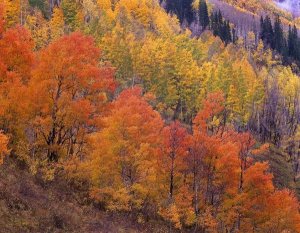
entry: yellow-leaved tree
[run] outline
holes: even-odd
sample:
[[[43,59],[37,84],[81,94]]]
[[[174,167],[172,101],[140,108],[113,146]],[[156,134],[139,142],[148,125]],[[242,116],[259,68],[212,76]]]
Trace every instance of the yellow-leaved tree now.
[[[5,12],[4,17],[6,22],[6,26],[9,27],[13,26],[20,23],[21,15],[21,2],[23,1],[17,0],[4,0],[4,6]]]
[[[50,22],[50,36],[52,40],[55,40],[62,36],[64,33],[64,17],[63,12],[61,8],[55,7],[53,10],[53,14],[51,19]]]

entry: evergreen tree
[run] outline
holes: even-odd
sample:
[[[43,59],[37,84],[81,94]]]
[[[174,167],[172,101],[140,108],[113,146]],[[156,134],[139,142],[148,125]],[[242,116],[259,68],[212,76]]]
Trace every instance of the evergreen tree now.
[[[292,56],[294,49],[294,39],[293,37],[291,25],[289,25],[288,38],[288,55],[291,56]]]
[[[217,16],[216,12],[213,12],[210,17],[211,18],[210,23],[210,28],[212,31],[214,35],[215,35],[217,20]]]
[[[199,17],[200,25],[202,26],[203,30],[206,29],[209,24],[209,18],[208,9],[207,5],[206,0],[201,0],[199,6]]]
[[[261,16],[260,23],[260,39],[262,39],[265,45],[277,51],[282,57],[283,63],[287,64],[289,61],[289,57],[297,61],[300,61],[300,47],[299,49],[300,42],[298,36],[298,32],[296,26],[292,27],[290,24],[289,27],[287,38],[285,37],[284,32],[280,18],[276,16],[273,28],[272,23],[270,17],[266,15],[265,19]]]
[[[288,39],[288,55],[293,58],[299,60],[300,56],[299,55],[299,51],[298,46],[299,42],[297,30],[296,26],[294,24],[294,27],[289,26]]]
[[[193,0],[167,0],[166,3],[166,10],[168,13],[172,13],[176,14],[180,22],[183,23],[185,19],[189,24],[194,20],[194,15],[192,7]]]
[[[232,38],[230,25],[228,20],[226,21],[225,22],[223,26],[224,28],[224,42],[227,44],[231,42],[232,42]]]
[[[166,10],[169,14],[170,13],[176,14],[180,21],[181,21],[180,6],[180,0],[166,0]]]
[[[261,30],[260,37],[264,42],[266,46],[267,45],[274,49],[274,42],[273,37],[274,39],[274,33],[272,24],[271,20],[269,16],[266,16],[264,20],[262,17],[260,22],[261,26]]]
[[[223,22],[223,17],[220,9],[217,14],[217,22],[220,24],[224,23]]]
[[[300,60],[300,55],[299,44],[298,31],[295,25],[294,24],[293,31],[294,41],[295,45],[294,46],[295,48],[294,53],[294,57],[296,60]]]
[[[288,43],[286,39],[284,37],[284,45],[281,51],[281,52],[283,59],[283,63],[286,64],[287,64],[288,60],[289,53],[288,50],[289,50],[288,47]]]
[[[217,12],[213,12],[211,16],[211,29],[214,35],[217,36],[219,35],[219,25],[218,18],[218,14]]]
[[[182,0],[183,17],[186,21],[187,19],[188,24],[191,24],[193,22],[194,18],[194,12],[192,7],[193,1],[194,0]]]
[[[214,35],[217,36],[219,36],[224,43],[227,44],[233,41],[232,33],[231,32],[231,28],[229,23],[230,22],[223,19],[221,11],[217,11],[219,12],[214,12],[211,16],[211,30],[212,30]]]
[[[274,25],[274,39],[273,41],[274,45],[273,45],[275,50],[280,53],[283,54],[283,51],[284,53],[286,43],[285,40],[281,23],[279,16],[277,16]]]
[[[261,16],[260,21],[260,32],[259,37],[262,41],[263,40],[265,39],[264,24],[264,20],[263,16]]]
[[[235,44],[237,42],[238,38],[236,31],[236,29],[234,28],[232,28],[232,42]]]

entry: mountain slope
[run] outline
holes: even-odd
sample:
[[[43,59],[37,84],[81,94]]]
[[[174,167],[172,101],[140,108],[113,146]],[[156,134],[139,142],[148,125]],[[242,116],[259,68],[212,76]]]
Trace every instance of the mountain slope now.
[[[118,232],[122,231],[145,232],[166,231],[170,228],[198,230],[202,232],[247,232],[298,233],[300,229],[299,203],[294,193],[298,170],[289,165],[299,165],[299,150],[300,78],[293,72],[294,67],[285,66],[278,55],[268,48],[278,49],[278,43],[274,44],[272,19],[266,18],[263,22],[261,38],[266,41],[266,46],[251,33],[243,39],[237,39],[229,22],[223,19],[221,12],[210,14],[205,1],[199,6],[201,35],[194,38],[182,25],[190,22],[193,12],[189,0],[167,0],[166,13],[157,0],[88,0],[82,1],[64,0],[54,9],[51,18],[45,18],[40,11],[29,6],[23,19],[16,9],[19,3],[6,0],[5,8],[0,6],[0,46],[0,158],[8,156],[1,175],[3,227],[8,232]],[[277,42],[283,42],[283,33],[277,20],[276,33]],[[298,43],[296,36],[290,37],[288,49]],[[25,170],[18,169],[18,161],[22,161]],[[25,26],[13,26],[24,22]]]
[[[0,226],[1,232],[10,233],[24,233],[28,232],[41,233],[61,233],[65,232],[84,233],[117,233],[125,232],[138,233],[155,232],[159,233],[168,232],[169,228],[159,221],[152,223],[150,222],[142,224],[138,224],[134,215],[112,213],[106,212],[94,206],[88,199],[84,190],[79,190],[67,183],[65,179],[59,176],[54,180],[50,182],[46,182],[30,174],[23,169],[20,169],[12,159],[8,159],[5,164],[0,167]]]

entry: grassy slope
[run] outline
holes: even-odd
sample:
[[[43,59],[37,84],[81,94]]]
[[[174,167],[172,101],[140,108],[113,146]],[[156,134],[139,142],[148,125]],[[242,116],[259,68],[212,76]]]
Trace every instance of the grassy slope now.
[[[110,232],[114,233],[123,232],[169,232],[169,228],[159,221],[151,223],[141,224],[136,223],[134,216],[128,216],[124,214],[112,214],[100,210],[89,203],[83,191],[79,192],[67,185],[63,179],[59,179],[49,183],[45,183],[21,169],[20,170],[14,162],[10,161],[0,167],[0,232],[11,233],[21,233],[26,232],[39,233],[70,232],[83,233]]]

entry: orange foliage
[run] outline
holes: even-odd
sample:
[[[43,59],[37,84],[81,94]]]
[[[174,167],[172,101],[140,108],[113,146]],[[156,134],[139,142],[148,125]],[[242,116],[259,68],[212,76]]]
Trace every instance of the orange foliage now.
[[[134,88],[123,91],[117,99],[112,104],[109,116],[104,119],[105,128],[93,137],[93,144],[94,150],[90,159],[89,167],[94,186],[92,190],[92,195],[96,200],[105,205],[108,209],[115,210],[127,210],[135,208],[140,209],[148,202],[154,202],[159,196],[156,186],[158,181],[157,178],[157,154],[161,139],[160,133],[163,127],[163,122],[158,112],[154,111],[141,95],[141,89],[135,86]],[[119,200],[115,199],[118,194]]]
[[[0,98],[0,118],[5,123],[1,126],[11,131],[9,132],[14,134],[14,141],[19,140],[15,133],[22,130],[22,128],[19,123],[24,119],[24,108],[26,100],[24,98],[25,86],[30,77],[31,69],[34,63],[34,55],[33,50],[34,44],[28,31],[20,26],[6,30],[0,24]],[[0,10],[0,19],[1,17],[1,8]]]
[[[19,27],[12,28],[3,33],[3,35],[0,41],[0,56],[1,62],[6,68],[7,75],[12,77],[17,76],[24,82],[28,81],[34,60],[33,48],[34,46],[33,40],[32,40],[28,31],[22,27],[18,26]]]
[[[3,162],[4,157],[9,153],[9,151],[7,147],[8,143],[8,139],[9,140],[7,136],[5,135],[0,131],[0,164],[4,163]]]
[[[31,121],[38,136],[38,143],[47,147],[48,153],[48,160],[57,162],[59,153],[66,156],[84,153],[83,149],[86,134],[98,125],[99,118],[103,115],[108,97],[107,94],[113,92],[116,86],[113,77],[113,69],[108,66],[99,66],[100,52],[95,46],[93,39],[78,33],[74,33],[68,36],[65,36],[49,45],[39,53],[37,65],[33,71],[33,76],[29,84],[28,92],[30,101],[29,108],[29,113],[32,117]]]
[[[217,93],[212,93],[207,96],[207,99],[203,100],[202,107],[202,109],[197,115],[193,121],[194,130],[195,132],[200,131],[207,132],[209,126],[210,126],[208,123],[209,119],[211,121],[213,117],[218,115],[224,108],[224,100],[225,102],[223,95],[219,92],[215,92]]]
[[[178,121],[176,121],[171,123],[171,125],[165,127],[162,133],[164,146],[163,147],[160,159],[160,166],[162,167],[162,171],[166,172],[166,173],[169,178],[169,195],[171,199],[173,196],[174,188],[178,175],[182,180],[183,175],[182,172],[186,169],[185,160],[188,153],[188,134],[186,129],[182,127]]]
[[[165,126],[160,114],[147,102],[156,102],[151,94],[143,96],[143,90],[138,87],[123,90],[116,99],[112,101],[116,87],[113,68],[105,62],[98,63],[103,58],[92,37],[77,33],[62,37],[35,53],[33,52],[34,44],[28,31],[19,26],[5,30],[3,4],[0,5],[0,125],[13,136],[10,142],[18,147],[21,140],[28,154],[32,153],[47,165],[55,165],[62,161],[66,171],[75,174],[77,178],[84,178],[91,184],[90,193],[92,198],[110,211],[126,211],[137,210],[148,215],[158,213],[177,228],[187,225],[197,224],[200,232],[300,232],[299,201],[289,190],[276,190],[273,184],[268,162],[255,162],[255,157],[268,150],[267,144],[258,147],[255,138],[248,132],[238,132],[226,125],[225,98],[221,92],[208,94],[193,122],[191,133],[177,120]],[[0,130],[0,164],[10,151],[7,147],[9,139]]]

